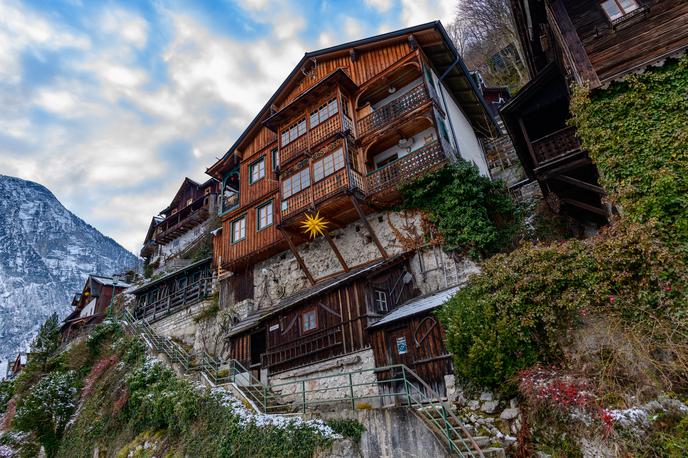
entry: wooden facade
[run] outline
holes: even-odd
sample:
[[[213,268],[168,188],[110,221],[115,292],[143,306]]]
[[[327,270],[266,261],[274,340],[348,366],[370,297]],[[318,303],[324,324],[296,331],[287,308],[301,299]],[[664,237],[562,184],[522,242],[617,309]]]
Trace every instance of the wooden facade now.
[[[79,293],[75,294],[72,303],[73,310],[65,319],[61,328],[61,338],[63,342],[69,341],[86,329],[103,321],[107,314],[114,295],[119,294],[131,285],[123,281],[114,282],[113,278],[93,275],[90,275],[86,281],[83,290]]]
[[[528,176],[538,182],[554,211],[562,211],[584,222],[605,223],[609,210],[601,203],[605,192],[598,184],[597,170],[577,139],[575,128],[569,127],[570,85],[584,84],[593,89],[605,87],[616,79],[685,51],[688,46],[688,4],[680,0],[552,0],[537,2],[512,0],[511,4],[531,80],[500,112]]]
[[[329,223],[330,228],[340,227],[398,198],[396,190],[399,184],[440,167],[457,154],[451,144],[445,124],[446,112],[437,94],[432,74],[445,76],[453,96],[476,131],[486,135],[494,133],[495,128],[472,78],[458,63],[453,46],[439,22],[420,26],[307,54],[223,158],[206,171],[221,182],[221,206],[222,232],[214,239],[216,263],[223,270],[234,271],[307,241],[298,228],[305,213],[319,212]],[[258,225],[257,207],[270,200],[274,205],[271,225],[264,229]]]
[[[136,298],[136,304],[134,310],[134,316],[138,319],[143,319],[152,322],[189,307],[208,298],[212,291],[212,282],[211,259],[209,258],[194,263],[167,275],[149,282],[131,292]]]
[[[247,367],[268,369],[272,374],[366,349],[370,346],[367,328],[371,321],[392,310],[418,293],[408,277],[409,271],[402,256],[388,261],[379,261],[327,280],[314,291],[308,290],[285,299],[247,327],[230,336],[230,355]],[[379,294],[385,294],[384,310],[380,308]]]
[[[169,206],[162,210],[152,220],[147,233],[141,253],[141,257],[149,257],[154,253],[156,245],[162,245],[166,244],[207,220],[217,212],[217,197],[220,185],[218,181],[213,178],[201,184],[186,177]]]

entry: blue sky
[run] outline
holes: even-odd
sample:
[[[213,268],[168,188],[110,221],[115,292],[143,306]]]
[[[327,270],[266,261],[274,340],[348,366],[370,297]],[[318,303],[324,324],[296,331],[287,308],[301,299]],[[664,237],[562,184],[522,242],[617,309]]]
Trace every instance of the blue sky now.
[[[450,21],[456,0],[352,0],[308,1],[285,0],[203,1],[104,2],[88,0],[0,1],[0,173],[36,181],[47,186],[73,212],[132,251],[138,252],[151,217],[167,205],[185,176],[205,181],[204,170],[225,152],[305,52],[436,19]]]

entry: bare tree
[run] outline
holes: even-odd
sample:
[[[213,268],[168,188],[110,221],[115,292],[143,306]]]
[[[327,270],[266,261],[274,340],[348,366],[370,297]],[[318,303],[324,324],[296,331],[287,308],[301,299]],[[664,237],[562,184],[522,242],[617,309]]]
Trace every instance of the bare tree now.
[[[479,70],[488,83],[506,85],[516,89],[526,82],[526,75],[523,56],[520,46],[517,31],[508,0],[459,0],[456,7],[455,21],[448,27],[450,35],[467,64],[472,69]]]

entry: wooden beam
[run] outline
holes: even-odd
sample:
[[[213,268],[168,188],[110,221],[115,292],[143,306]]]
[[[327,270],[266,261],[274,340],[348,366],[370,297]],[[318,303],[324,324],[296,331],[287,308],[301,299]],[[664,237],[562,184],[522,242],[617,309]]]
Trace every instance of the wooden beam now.
[[[287,242],[299,265],[302,270],[311,284],[311,285],[315,285],[315,281],[305,264],[305,263],[299,254],[294,244],[286,230],[278,226],[278,228]]]
[[[373,240],[381,254],[383,258],[387,259],[389,257],[386,251],[377,237],[377,236],[369,222],[367,220],[365,215],[357,201],[355,196],[350,195],[351,202],[356,210],[360,219],[361,219],[367,230],[370,234]]]
[[[526,129],[525,125],[521,116],[519,116],[518,121],[519,127],[521,131],[527,146],[529,154],[533,162],[533,169],[537,168],[540,162],[536,156],[529,136]]]
[[[589,158],[585,158],[579,159],[562,165],[556,168],[550,170],[537,176],[538,179],[548,179],[553,178],[566,172],[578,168],[591,164],[592,162]]]
[[[606,217],[609,216],[608,215],[605,209],[598,207],[570,198],[562,198],[560,201],[563,203],[569,204]]]
[[[602,187],[565,175],[560,175],[555,177],[556,180],[571,184],[578,187],[594,192],[601,195],[606,195],[606,193]]]
[[[343,268],[346,273],[350,270],[343,257],[337,247],[332,238],[326,230],[323,235],[334,252]]]
[[[576,72],[578,83],[588,83],[593,88],[598,87],[600,83],[599,79],[591,63],[587,53],[570,18],[566,7],[561,0],[553,0],[549,2],[549,10],[553,19],[555,32],[562,42],[564,53],[569,59]]]

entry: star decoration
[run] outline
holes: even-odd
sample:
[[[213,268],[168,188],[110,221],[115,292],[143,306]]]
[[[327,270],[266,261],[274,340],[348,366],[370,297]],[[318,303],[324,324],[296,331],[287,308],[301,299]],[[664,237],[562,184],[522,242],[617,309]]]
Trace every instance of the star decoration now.
[[[315,215],[305,214],[305,220],[302,222],[301,227],[305,233],[313,239],[319,235],[324,235],[326,229],[328,224],[319,214],[317,211]]]

